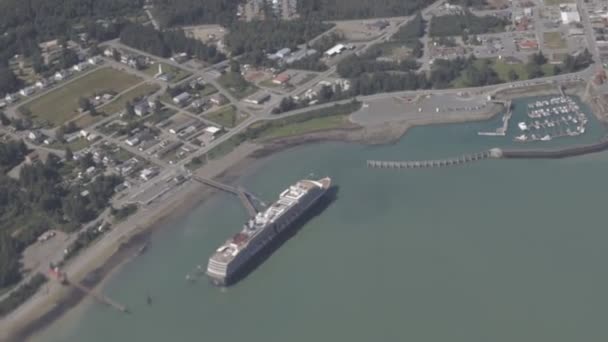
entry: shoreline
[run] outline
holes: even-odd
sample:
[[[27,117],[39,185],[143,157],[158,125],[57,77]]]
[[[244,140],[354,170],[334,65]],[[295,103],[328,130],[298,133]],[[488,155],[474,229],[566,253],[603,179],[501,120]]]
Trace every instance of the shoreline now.
[[[411,127],[435,124],[449,124],[488,120],[501,113],[502,109],[494,109],[481,113],[464,113],[455,117],[445,117],[431,116],[421,119],[407,119],[397,122],[392,122],[366,127],[346,122],[343,127],[311,132],[295,136],[243,143],[221,159],[210,161],[195,172],[226,183],[232,183],[250,170],[251,163],[300,145],[333,141],[368,144],[389,144],[398,142]],[[93,288],[102,287],[121,267],[135,258],[137,249],[149,240],[151,234],[182,215],[201,205],[219,191],[201,185],[194,187],[185,187],[186,182],[147,207],[142,208],[132,217],[120,223],[119,226],[131,221],[136,221],[136,228],[126,233],[117,240],[115,244],[111,244],[94,255],[96,265],[83,268],[74,278]],[[48,326],[64,317],[66,313],[80,305],[86,297],[77,290],[62,288],[52,296],[34,296],[29,302],[35,302],[32,312],[21,313],[23,317],[18,317],[18,325],[1,328],[6,323],[4,318],[0,324],[0,329],[7,336],[0,336],[0,341],[27,340],[44,331]],[[547,92],[555,94],[556,90],[552,89],[525,94],[529,96],[537,96]],[[98,241],[88,249],[92,249],[101,241]],[[599,118],[599,114],[593,110],[595,116]],[[144,216],[152,211],[157,213]],[[591,107],[592,103],[585,101]],[[36,310],[43,312],[35,314]]]

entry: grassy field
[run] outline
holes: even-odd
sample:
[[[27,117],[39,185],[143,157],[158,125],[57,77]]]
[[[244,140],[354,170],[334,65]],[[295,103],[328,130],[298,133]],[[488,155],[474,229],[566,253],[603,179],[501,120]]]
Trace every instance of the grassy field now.
[[[517,80],[526,80],[530,79],[530,78],[526,64],[522,63],[516,64],[508,64],[502,61],[495,59],[480,59],[475,61],[476,65],[481,65],[489,60],[491,63],[491,67],[495,70],[499,77],[502,81],[507,82],[512,80],[508,77],[512,69],[518,76]],[[550,64],[545,64],[541,66],[544,76],[551,76],[555,75],[555,66]],[[468,87],[462,76],[453,82],[453,87]]]
[[[187,71],[183,69],[163,63],[161,63],[163,73],[171,74],[174,76],[168,80],[172,83],[178,82],[190,76],[192,74]],[[152,63],[148,67],[142,71],[151,77],[155,76],[158,72],[158,63]]]
[[[246,119],[246,116],[238,113],[235,107],[231,105],[226,106],[222,107],[215,111],[205,115],[205,117],[212,121],[213,121],[222,126],[231,128],[237,126],[241,122]]]
[[[555,31],[553,32],[544,32],[543,35],[544,43],[545,47],[552,49],[563,49],[567,47],[567,43],[560,32]]]
[[[294,136],[317,131],[337,128],[342,126],[348,122],[347,118],[349,114],[361,108],[361,102],[351,102],[351,103],[336,105],[330,107],[313,110],[297,115],[275,120],[259,122],[250,125],[245,131],[233,136],[227,140],[218,145],[207,153],[207,159],[216,159],[230,152],[236,147],[242,143],[249,140],[261,140]]]
[[[218,91],[213,85],[209,84],[208,84],[204,86],[204,87],[199,93],[201,97],[203,97],[211,95],[217,93]]]
[[[74,152],[81,150],[91,145],[91,142],[84,138],[79,138],[69,143],[65,143],[59,142],[57,141],[50,145],[51,148],[64,150],[68,147]]]
[[[159,90],[161,88],[156,84],[148,83],[144,83],[129,91],[117,97],[111,102],[105,105],[98,110],[110,115],[120,111],[124,109],[127,102],[129,101],[133,102],[134,99],[153,93]]]
[[[544,0],[545,5],[550,6],[555,6],[563,4],[570,4],[575,3],[575,0]]]
[[[89,97],[99,92],[113,90],[111,91],[120,92],[136,84],[141,80],[139,77],[110,68],[102,68],[65,85],[23,106],[31,112],[34,120],[41,122],[47,122],[54,126],[60,125],[74,117],[77,113],[78,107],[78,99],[81,97]]]
[[[256,92],[258,89],[256,86],[244,80],[240,74],[238,74],[229,72],[218,78],[218,82],[225,88],[234,96],[239,99],[244,98]]]
[[[105,116],[100,114],[98,115],[93,116],[89,114],[86,114],[73,121],[75,123],[77,127],[84,128],[89,126],[105,118]]]
[[[347,119],[348,115],[334,115],[336,116],[331,116],[311,119],[307,121],[295,123],[280,127],[274,127],[267,130],[264,133],[261,137],[263,139],[270,139],[301,135],[307,133],[322,130],[332,129],[341,127],[348,121]]]

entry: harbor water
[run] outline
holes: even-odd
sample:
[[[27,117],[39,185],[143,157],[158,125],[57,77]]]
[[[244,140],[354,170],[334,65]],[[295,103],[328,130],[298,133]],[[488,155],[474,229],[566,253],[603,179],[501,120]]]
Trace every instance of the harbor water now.
[[[608,319],[608,268],[608,227],[605,216],[608,166],[608,152],[557,160],[487,160],[451,168],[394,170],[367,169],[366,159],[389,160],[437,159],[499,147],[547,147],[595,141],[606,131],[591,115],[585,135],[525,144],[513,142],[519,116],[526,116],[527,100],[518,101],[506,137],[483,137],[476,134],[500,126],[501,117],[484,122],[412,128],[397,144],[381,146],[334,143],[323,143],[298,147],[261,160],[238,182],[267,201],[274,200],[280,191],[300,178],[330,176],[338,187],[336,198],[320,215],[314,217],[247,278],[227,290],[211,286],[203,275],[194,282],[184,280],[201,264],[203,268],[215,248],[240,229],[247,215],[237,199],[221,193],[153,235],[147,251],[120,269],[101,290],[131,309],[132,315],[121,314],[88,300],[31,340],[48,342],[163,341],[338,341],[361,342],[377,341],[458,342],[485,341],[499,342],[528,341],[541,342],[606,341],[608,333],[604,325]]]

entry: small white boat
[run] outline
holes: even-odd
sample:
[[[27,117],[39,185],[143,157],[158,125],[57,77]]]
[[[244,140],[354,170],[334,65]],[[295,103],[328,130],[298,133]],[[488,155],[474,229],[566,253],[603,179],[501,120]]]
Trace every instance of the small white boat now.
[[[519,129],[523,131],[526,131],[528,128],[527,124],[524,122],[519,122],[518,125]]]
[[[521,141],[521,142],[529,140],[527,139],[529,138],[525,135],[524,134],[517,136],[515,138],[514,137],[515,141]]]
[[[539,140],[544,141],[550,141],[552,139],[550,135],[546,135],[544,136]]]

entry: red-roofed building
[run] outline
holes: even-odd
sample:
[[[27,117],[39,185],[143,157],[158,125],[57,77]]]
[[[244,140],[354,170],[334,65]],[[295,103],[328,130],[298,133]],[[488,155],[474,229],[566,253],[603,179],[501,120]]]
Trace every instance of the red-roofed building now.
[[[282,85],[286,83],[290,80],[290,76],[288,73],[284,72],[275,77],[272,81],[275,84]]]

